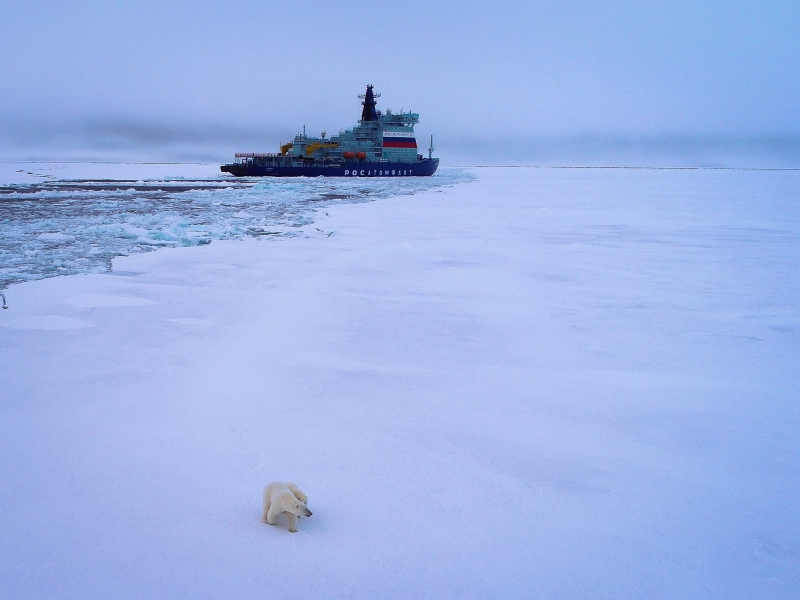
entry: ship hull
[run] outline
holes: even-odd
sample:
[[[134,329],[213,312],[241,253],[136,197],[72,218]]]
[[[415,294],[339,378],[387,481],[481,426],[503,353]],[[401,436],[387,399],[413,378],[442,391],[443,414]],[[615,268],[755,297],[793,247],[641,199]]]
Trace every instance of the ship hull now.
[[[295,166],[268,166],[261,164],[243,164],[237,163],[222,165],[220,170],[236,176],[257,177],[267,176],[278,177],[296,177],[300,176],[311,177],[323,176],[328,177],[391,177],[430,176],[434,174],[438,168],[439,158],[435,158],[412,162],[354,162],[327,166],[323,165]]]

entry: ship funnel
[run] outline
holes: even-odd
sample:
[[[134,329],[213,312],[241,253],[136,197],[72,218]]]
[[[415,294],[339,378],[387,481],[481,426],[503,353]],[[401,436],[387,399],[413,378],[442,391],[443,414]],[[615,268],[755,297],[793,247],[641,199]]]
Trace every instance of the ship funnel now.
[[[373,85],[367,85],[366,92],[364,95],[359,95],[359,98],[365,99],[362,103],[363,107],[361,121],[377,121],[376,102],[375,98],[380,97],[380,94],[373,94]]]

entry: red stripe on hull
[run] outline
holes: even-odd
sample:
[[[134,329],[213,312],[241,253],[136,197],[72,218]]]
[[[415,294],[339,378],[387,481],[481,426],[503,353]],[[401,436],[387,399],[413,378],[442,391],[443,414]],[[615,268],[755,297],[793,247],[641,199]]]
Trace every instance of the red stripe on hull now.
[[[397,141],[383,139],[383,147],[388,148],[409,148],[416,149],[417,145],[415,140],[403,141]]]

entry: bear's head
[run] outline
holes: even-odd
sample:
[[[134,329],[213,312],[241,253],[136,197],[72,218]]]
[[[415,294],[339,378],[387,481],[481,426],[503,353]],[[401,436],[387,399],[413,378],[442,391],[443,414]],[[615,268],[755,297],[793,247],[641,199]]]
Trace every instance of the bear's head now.
[[[300,501],[295,502],[291,512],[299,517],[310,517],[313,513]]]

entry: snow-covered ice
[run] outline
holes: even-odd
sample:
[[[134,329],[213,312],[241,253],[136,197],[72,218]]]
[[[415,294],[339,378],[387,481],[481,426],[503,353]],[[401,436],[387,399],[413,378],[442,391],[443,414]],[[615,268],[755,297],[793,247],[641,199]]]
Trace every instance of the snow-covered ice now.
[[[800,592],[800,171],[491,168],[473,170],[474,181],[366,203],[328,205],[294,237],[230,240],[115,258],[113,272],[42,279],[6,289],[9,310],[0,310],[0,597],[10,598],[798,598]],[[272,480],[295,481],[308,495],[313,517],[300,521],[298,534],[260,523],[261,489]]]

